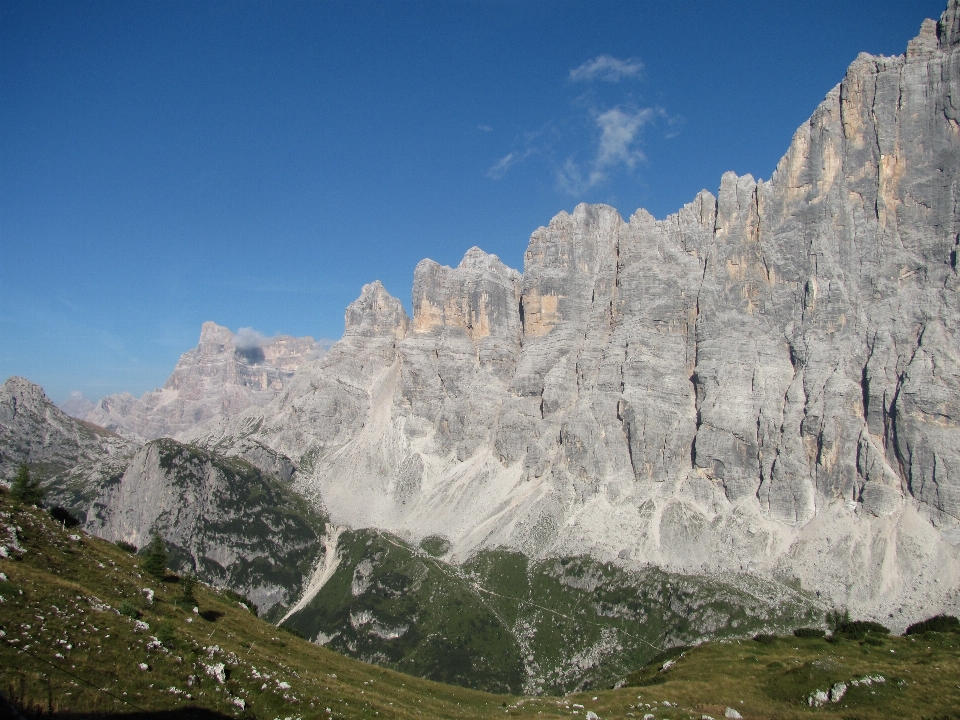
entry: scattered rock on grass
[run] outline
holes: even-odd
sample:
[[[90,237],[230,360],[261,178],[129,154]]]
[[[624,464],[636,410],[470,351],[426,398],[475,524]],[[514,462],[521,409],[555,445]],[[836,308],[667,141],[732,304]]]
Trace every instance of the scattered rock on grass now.
[[[226,682],[226,669],[224,663],[217,663],[209,665],[204,664],[205,673],[214,679],[219,683],[222,684]]]
[[[840,682],[833,685],[830,691],[830,701],[834,703],[838,702],[846,692],[848,687],[846,683]]]

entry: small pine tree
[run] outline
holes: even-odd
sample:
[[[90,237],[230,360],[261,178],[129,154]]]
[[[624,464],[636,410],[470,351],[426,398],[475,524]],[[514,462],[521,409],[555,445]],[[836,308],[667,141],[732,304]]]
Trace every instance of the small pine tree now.
[[[152,576],[162,581],[166,574],[168,557],[165,545],[163,540],[158,533],[154,533],[153,537],[144,550],[142,565],[143,570]]]
[[[35,505],[39,506],[42,503],[44,492],[38,481],[32,478],[26,464],[21,463],[18,469],[17,473],[12,482],[10,491],[12,496],[17,500],[25,504]]]
[[[182,590],[181,600],[185,602],[195,603],[194,589],[196,584],[196,577],[191,573],[186,573],[180,577],[180,583]]]

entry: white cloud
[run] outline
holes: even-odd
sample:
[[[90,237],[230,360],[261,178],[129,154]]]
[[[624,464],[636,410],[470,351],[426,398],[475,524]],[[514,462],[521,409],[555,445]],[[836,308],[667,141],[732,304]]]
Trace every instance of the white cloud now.
[[[525,159],[531,155],[534,151],[532,148],[528,148],[520,152],[515,151],[508,154],[492,165],[486,175],[493,180],[497,180],[503,177],[512,166]]]
[[[632,170],[637,162],[645,159],[643,153],[634,145],[640,129],[654,117],[655,111],[651,108],[646,108],[633,113],[626,112],[618,106],[602,113],[596,117],[596,123],[601,132],[598,152],[595,164],[598,171],[622,163]]]
[[[592,161],[585,164],[579,164],[570,156],[557,171],[557,181],[560,188],[571,195],[578,195],[604,181],[608,171],[621,164],[632,171],[638,162],[645,160],[645,156],[638,146],[641,130],[648,123],[663,114],[662,110],[655,108],[645,108],[635,111],[627,111],[618,106],[595,115],[594,122],[600,133],[595,156]]]
[[[585,181],[581,167],[571,158],[566,159],[563,165],[556,170],[556,178],[558,187],[563,191],[574,196],[580,195],[585,189],[589,187],[589,183]]]
[[[682,118],[669,116],[662,107],[639,108],[629,99],[633,93],[621,93],[621,102],[613,107],[609,104],[599,105],[598,88],[588,88],[571,103],[578,113],[588,112],[588,116],[550,121],[539,131],[527,134],[525,139],[515,141],[513,150],[495,162],[486,173],[493,181],[502,178],[516,165],[533,155],[541,158],[553,168],[558,189],[573,195],[580,195],[602,184],[617,173],[632,173],[647,159],[642,149],[645,128],[654,124],[667,126],[666,138],[675,137],[683,123]],[[620,59],[607,55],[600,55],[569,71],[568,80],[575,82],[616,82],[628,78],[641,78],[644,64],[637,58]],[[570,148],[574,142],[579,149]]]
[[[516,157],[516,153],[512,152],[507,155],[495,163],[488,171],[487,175],[492,179],[498,179],[502,178],[509,168],[515,161]]]
[[[626,60],[621,60],[608,55],[601,55],[569,71],[569,80],[576,82],[587,82],[598,80],[609,82],[618,82],[624,78],[639,77],[643,68],[643,63],[634,57]]]
[[[240,328],[234,336],[233,339],[234,346],[239,350],[252,350],[263,346],[270,341],[266,336],[250,327]]]

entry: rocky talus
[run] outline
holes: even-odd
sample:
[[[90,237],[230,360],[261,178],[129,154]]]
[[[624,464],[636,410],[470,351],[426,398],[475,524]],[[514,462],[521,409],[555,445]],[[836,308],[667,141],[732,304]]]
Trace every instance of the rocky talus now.
[[[703,190],[690,204],[660,221],[640,209],[626,221],[611,207],[581,205],[532,234],[521,274],[474,247],[454,269],[425,260],[415,270],[412,318],[375,282],[347,309],[345,337],[325,359],[303,366],[268,405],[247,409],[191,435],[207,446],[256,441],[288,457],[302,470],[297,487],[324,503],[337,523],[382,528],[413,538],[439,533],[452,541],[451,559],[464,559],[481,547],[507,546],[537,557],[584,553],[630,566],[651,563],[674,570],[705,572],[741,570],[794,583],[895,626],[956,603],[960,566],[960,304],[957,297],[960,242],[960,3],[952,0],[939,22],[926,21],[902,57],[859,56],[796,135],[769,181],[725,173],[716,196]]]
[[[138,399],[128,393],[110,395],[100,400],[85,419],[96,424],[139,439],[178,438],[197,425],[235,414],[249,407],[267,404],[282,390],[299,367],[324,355],[324,348],[310,337],[298,338],[283,336],[270,338],[232,333],[229,329],[207,321],[202,327],[198,346],[183,354],[163,388],[146,393]]]

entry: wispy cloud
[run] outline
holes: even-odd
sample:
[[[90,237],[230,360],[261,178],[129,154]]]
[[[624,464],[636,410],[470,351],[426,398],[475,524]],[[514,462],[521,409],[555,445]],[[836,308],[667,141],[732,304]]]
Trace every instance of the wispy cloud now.
[[[510,151],[492,164],[486,174],[491,180],[498,180],[515,171],[516,166],[533,155],[552,169],[558,190],[576,196],[581,196],[618,176],[634,175],[638,167],[647,160],[643,149],[646,137],[654,125],[663,130],[663,138],[671,138],[678,134],[684,119],[670,115],[662,108],[643,104],[630,86],[606,88],[593,85],[580,89],[570,103],[575,112],[568,117],[550,119],[535,132],[529,132],[516,138]],[[628,78],[641,79],[644,65],[638,58],[619,59],[608,55],[600,55],[569,71],[568,80],[577,83],[592,83],[596,81],[615,83]]]
[[[517,153],[511,152],[498,161],[488,170],[487,175],[492,179],[498,179],[502,178],[509,168],[516,161]]]
[[[497,180],[503,177],[512,166],[528,157],[534,151],[528,148],[522,151],[515,151],[511,152],[493,164],[487,172],[487,176],[492,179]]]
[[[652,108],[645,108],[635,112],[626,112],[618,106],[596,116],[596,123],[601,132],[598,151],[595,164],[598,170],[622,163],[632,170],[637,162],[645,159],[642,151],[636,145],[637,136],[641,128],[655,116],[656,111]]]
[[[492,127],[488,125],[482,124],[481,124],[477,126],[477,129],[483,132],[490,132],[492,131]]]
[[[262,347],[269,342],[269,339],[263,334],[250,327],[239,328],[233,339],[234,346],[238,349],[243,350],[250,350]]]
[[[637,78],[642,74],[643,64],[639,59],[631,58],[623,60],[607,55],[601,55],[593,59],[587,61],[575,68],[570,70],[568,78],[574,82],[589,82],[597,80],[609,82],[618,82],[624,78]]]
[[[579,164],[570,156],[557,171],[557,182],[559,187],[569,194],[578,195],[604,181],[611,170],[618,166],[633,170],[638,163],[646,159],[639,145],[642,128],[665,113],[660,108],[646,108],[630,111],[618,106],[603,112],[594,114],[594,127],[599,133],[595,154],[590,162]]]

